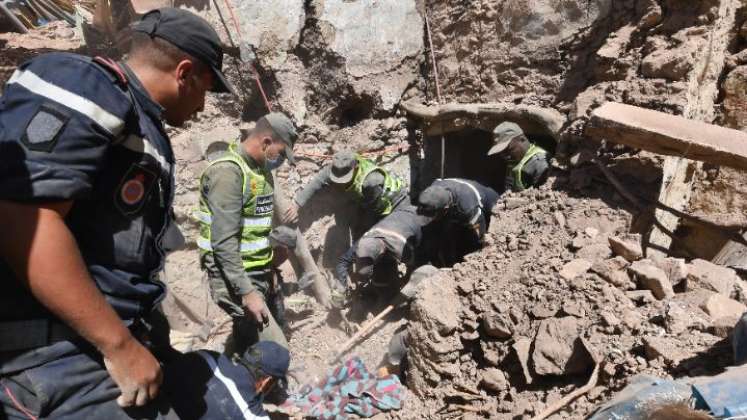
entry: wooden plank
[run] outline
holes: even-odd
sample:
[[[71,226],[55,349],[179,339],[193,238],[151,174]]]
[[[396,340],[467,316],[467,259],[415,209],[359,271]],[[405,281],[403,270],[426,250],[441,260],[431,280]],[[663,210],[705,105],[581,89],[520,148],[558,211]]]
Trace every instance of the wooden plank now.
[[[618,103],[608,102],[593,112],[591,119],[586,129],[586,134],[592,137],[630,146],[655,153],[733,167],[738,169],[747,170],[747,133],[660,112]]]

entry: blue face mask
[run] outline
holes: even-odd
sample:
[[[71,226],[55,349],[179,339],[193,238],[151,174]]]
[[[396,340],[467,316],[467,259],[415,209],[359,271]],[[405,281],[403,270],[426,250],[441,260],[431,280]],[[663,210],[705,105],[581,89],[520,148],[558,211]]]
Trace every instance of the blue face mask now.
[[[269,171],[275,170],[276,169],[280,167],[285,162],[285,158],[282,154],[277,157],[278,158],[272,159],[266,158],[265,164],[265,168]]]

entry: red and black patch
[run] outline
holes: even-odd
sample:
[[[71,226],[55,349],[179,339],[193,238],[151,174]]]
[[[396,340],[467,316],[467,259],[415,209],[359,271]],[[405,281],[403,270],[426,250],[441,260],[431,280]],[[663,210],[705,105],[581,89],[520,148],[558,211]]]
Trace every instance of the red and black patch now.
[[[142,166],[134,163],[123,178],[115,192],[115,204],[125,215],[132,215],[137,213],[141,210],[157,180],[156,174]]]

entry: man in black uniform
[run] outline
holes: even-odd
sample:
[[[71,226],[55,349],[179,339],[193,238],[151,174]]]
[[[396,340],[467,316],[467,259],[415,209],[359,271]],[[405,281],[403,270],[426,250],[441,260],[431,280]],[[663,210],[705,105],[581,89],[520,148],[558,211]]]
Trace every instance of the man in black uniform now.
[[[63,53],[44,54],[20,66],[10,79],[0,100],[0,243],[0,384],[1,411],[9,418],[164,418],[166,401],[157,398],[162,376],[156,343],[167,343],[150,330],[148,321],[166,291],[157,276],[164,262],[166,233],[172,226],[171,208],[174,191],[174,155],[162,121],[178,127],[203,108],[206,91],[232,92],[221,70],[223,52],[217,34],[208,23],[191,12],[165,7],[148,13],[134,26],[133,43],[126,63]]]
[[[440,237],[448,241],[443,243],[444,254],[443,258],[446,265],[459,261],[466,254],[479,249],[483,238],[488,229],[493,208],[499,197],[498,193],[492,189],[474,181],[454,178],[438,179],[420,194],[418,210],[421,214],[432,217],[443,223],[444,232]]]
[[[354,262],[357,274],[364,280],[372,279],[376,286],[387,286],[393,283],[392,279],[397,277],[397,263],[403,263],[409,268],[413,268],[419,265],[421,257],[418,250],[422,237],[422,228],[429,223],[431,218],[417,214],[417,208],[409,204],[403,204],[398,207],[390,214],[376,224],[369,230],[344,254],[339,258],[335,273],[337,281],[345,287],[349,286],[348,275]]]

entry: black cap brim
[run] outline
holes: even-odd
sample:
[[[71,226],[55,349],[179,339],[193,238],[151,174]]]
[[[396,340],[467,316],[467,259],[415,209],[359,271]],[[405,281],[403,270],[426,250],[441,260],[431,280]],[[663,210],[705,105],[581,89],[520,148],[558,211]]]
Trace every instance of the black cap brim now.
[[[230,84],[225,76],[222,71],[213,67],[212,70],[215,77],[213,87],[211,90],[212,92],[221,93],[231,93],[232,95],[236,95],[236,92],[232,85]]]

